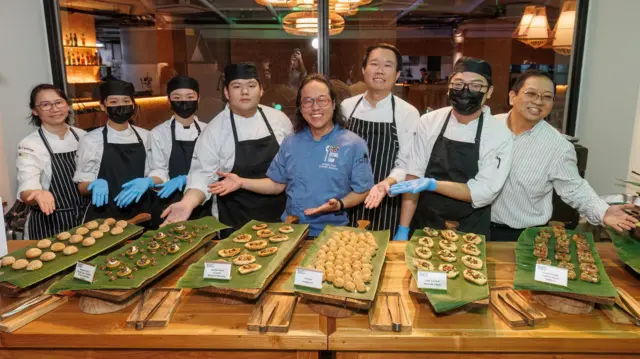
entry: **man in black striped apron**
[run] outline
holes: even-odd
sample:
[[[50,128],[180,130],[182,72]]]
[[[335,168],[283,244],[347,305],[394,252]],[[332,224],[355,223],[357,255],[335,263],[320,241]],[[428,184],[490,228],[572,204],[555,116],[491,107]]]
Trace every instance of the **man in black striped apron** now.
[[[350,216],[351,225],[356,226],[358,220],[369,220],[371,224],[370,229],[375,230],[390,229],[394,239],[407,239],[408,229],[395,232],[401,216],[401,196],[384,199],[390,186],[396,183],[404,181],[406,176],[404,164],[410,147],[412,138],[419,121],[419,113],[417,109],[405,101],[392,95],[392,90],[400,73],[402,62],[401,54],[394,46],[387,44],[377,44],[367,48],[362,64],[362,72],[367,88],[366,93],[346,99],[341,105],[343,114],[349,114],[348,128],[367,142],[375,181],[377,185],[372,188],[367,201],[361,205],[354,208]]]

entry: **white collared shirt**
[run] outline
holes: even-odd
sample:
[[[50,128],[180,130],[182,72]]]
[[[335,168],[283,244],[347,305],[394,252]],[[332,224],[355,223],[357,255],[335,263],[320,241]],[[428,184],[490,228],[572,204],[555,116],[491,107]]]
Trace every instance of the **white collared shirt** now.
[[[511,132],[501,123],[491,115],[489,108],[486,105],[483,109],[484,119],[480,142],[478,168],[478,172],[474,178],[470,179],[467,183],[471,193],[472,205],[476,208],[484,207],[492,203],[500,191],[507,177],[511,164],[513,140]],[[407,173],[417,177],[424,177],[431,156],[432,150],[448,115],[452,108],[446,107],[425,114],[421,117],[409,156]],[[466,124],[459,123],[452,112],[444,137],[456,141],[474,143],[479,120],[478,118]]]
[[[399,148],[398,156],[395,161],[395,166],[390,172],[388,177],[394,178],[397,182],[405,181],[406,175],[407,161],[414,136],[420,120],[420,116],[418,110],[413,106],[407,102],[395,96],[395,116]],[[366,121],[380,123],[392,123],[393,117],[391,99],[393,95],[391,93],[386,97],[377,103],[375,108],[366,100],[366,94],[354,96],[345,100],[341,104],[341,109],[343,116],[348,119],[361,97],[362,100],[353,113],[353,117]]]
[[[212,197],[208,190],[208,185],[218,180],[217,171],[230,172],[235,164],[235,143],[230,118],[230,111],[228,106],[215,117],[201,134],[196,144],[189,174],[187,180],[186,190],[191,189],[196,189],[202,192],[207,200]],[[260,139],[271,135],[259,111],[251,117],[247,118],[234,114],[234,118],[238,136],[238,141]],[[283,141],[285,137],[293,132],[292,122],[283,112],[267,106],[260,105],[270,125],[279,144]],[[218,217],[217,200],[214,196],[212,208],[212,216]]]
[[[77,183],[84,182],[91,182],[98,178],[98,175],[104,150],[103,131],[103,127],[99,127],[85,135],[81,140],[78,149],[76,160],[76,171],[72,180]],[[130,124],[124,131],[117,131],[107,125],[107,141],[112,144],[129,144],[138,142],[138,139]],[[133,125],[143,142],[146,152],[145,171],[144,171],[146,178],[149,174],[150,155],[151,151],[149,131]]]
[[[18,187],[17,198],[20,198],[21,193],[27,190],[49,190],[52,176],[52,170],[51,157],[40,135],[38,130],[32,132],[19,142],[18,147],[16,164],[17,168]],[[51,149],[54,154],[75,151],[78,149],[79,141],[68,128],[62,140],[57,134],[50,133],[42,126],[43,133]],[[83,129],[72,127],[80,140],[86,133]]]
[[[552,196],[554,189],[567,204],[576,209],[591,223],[597,225],[602,223],[608,204],[598,196],[585,179],[580,177],[577,166],[577,159],[574,145],[564,138],[558,130],[543,120],[530,129],[517,136],[513,135],[514,139],[512,168],[501,192],[492,205],[492,221],[518,229],[534,226],[544,225],[550,220],[553,210]],[[508,129],[507,121],[509,113],[494,116]]]
[[[170,119],[160,124],[151,130],[151,155],[150,166],[151,170],[149,176],[154,176],[159,178],[166,182],[170,180],[169,175],[169,163],[172,150],[172,137],[171,124],[175,117],[174,115]],[[198,120],[197,116],[194,116],[194,121],[189,127],[185,127],[177,121],[175,124],[175,136],[177,141],[195,141],[198,137],[198,130],[195,125],[196,122],[203,133],[207,124]]]

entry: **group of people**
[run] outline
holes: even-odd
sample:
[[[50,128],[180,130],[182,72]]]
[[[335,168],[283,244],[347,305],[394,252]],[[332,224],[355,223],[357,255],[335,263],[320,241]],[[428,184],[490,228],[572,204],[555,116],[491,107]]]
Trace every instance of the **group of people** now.
[[[122,81],[108,81],[100,84],[100,106],[109,118],[105,126],[88,133],[69,125],[69,101],[62,91],[50,85],[38,85],[30,94],[31,122],[39,128],[20,142],[17,161],[20,199],[33,208],[27,222],[27,238],[44,238],[94,218],[127,219],[144,212],[153,214],[152,226],[211,215],[236,229],[252,219],[275,222],[292,215],[310,226],[310,237],[318,236],[327,224],[344,225],[367,219],[373,230],[390,229],[395,240],[408,240],[412,230],[425,227],[444,228],[446,220],[456,222],[460,231],[486,235],[489,240],[516,240],[523,228],[544,225],[551,219],[553,190],[594,224],[605,224],[619,231],[632,228],[636,221],[624,211],[634,205],[608,206],[578,173],[574,146],[544,120],[551,111],[555,95],[555,81],[547,74],[533,69],[519,76],[509,93],[510,113],[494,116],[485,104],[493,92],[491,65],[481,59],[462,57],[455,65],[448,85],[449,106],[420,116],[416,108],[391,93],[401,73],[402,56],[392,44],[378,44],[367,48],[361,68],[368,91],[338,103],[331,81],[321,74],[306,75],[298,87],[294,120],[270,106],[259,105],[264,90],[256,66],[250,63],[229,64],[224,71],[225,109],[206,125],[197,118],[199,84],[192,78],[177,75],[167,84],[167,94],[174,115],[149,132],[130,123],[136,109],[133,84]]]

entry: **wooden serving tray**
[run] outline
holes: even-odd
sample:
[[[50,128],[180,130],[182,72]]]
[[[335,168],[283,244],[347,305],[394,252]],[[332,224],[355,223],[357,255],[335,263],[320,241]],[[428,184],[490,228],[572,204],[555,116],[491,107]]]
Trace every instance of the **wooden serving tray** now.
[[[136,323],[144,322],[144,327],[163,327],[167,326],[176,309],[180,302],[183,290],[176,288],[155,288],[147,291],[151,293],[144,293],[145,299],[142,309],[140,305],[136,305],[127,319],[126,324],[128,328],[136,328]]]
[[[41,295],[49,297],[41,302],[34,305],[14,315],[0,321],[0,331],[2,332],[11,333],[48,313],[68,301],[68,297],[53,295]],[[24,301],[19,301],[2,310],[4,312],[10,311],[20,306]]]
[[[417,283],[413,277],[412,277],[410,281],[409,294],[415,298],[424,301],[428,301],[428,296],[421,290],[417,287]],[[472,309],[487,308],[489,305],[489,298],[476,301],[455,309],[454,308],[453,312],[461,310]]]
[[[404,299],[400,293],[396,292],[382,292],[377,295],[369,314],[369,324],[372,331],[400,332],[407,333],[412,332],[412,321]]]
[[[288,332],[292,317],[297,301],[296,295],[290,294],[286,294],[268,293],[261,297],[250,316],[247,325],[248,331],[273,332],[284,333]]]

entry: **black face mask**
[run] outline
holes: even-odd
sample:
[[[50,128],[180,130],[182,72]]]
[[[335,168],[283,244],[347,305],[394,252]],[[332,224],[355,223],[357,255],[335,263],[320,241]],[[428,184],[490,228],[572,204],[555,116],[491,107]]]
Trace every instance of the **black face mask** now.
[[[467,87],[461,90],[450,89],[448,97],[451,105],[458,113],[464,115],[468,115],[472,114],[476,112],[480,109],[482,105],[482,101],[484,97],[485,93],[477,91],[470,91]]]
[[[126,105],[122,106],[118,106],[106,107],[109,119],[116,123],[121,124],[126,122],[133,116],[135,109],[133,105]]]
[[[182,118],[188,118],[194,114],[198,108],[198,101],[170,101],[171,107],[176,114]]]

